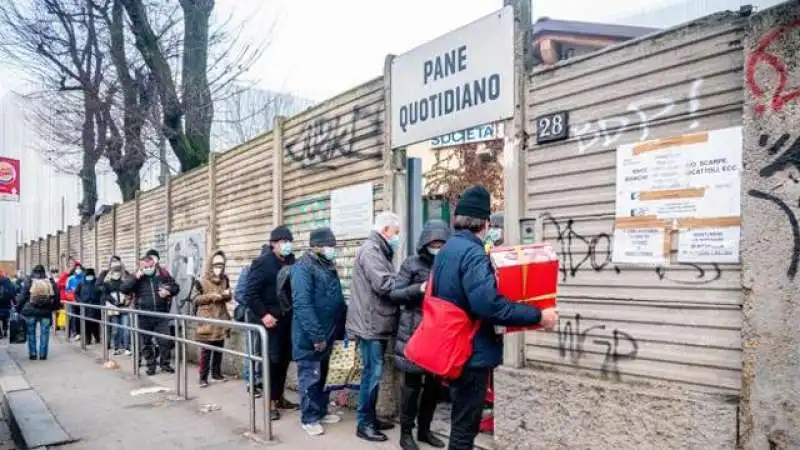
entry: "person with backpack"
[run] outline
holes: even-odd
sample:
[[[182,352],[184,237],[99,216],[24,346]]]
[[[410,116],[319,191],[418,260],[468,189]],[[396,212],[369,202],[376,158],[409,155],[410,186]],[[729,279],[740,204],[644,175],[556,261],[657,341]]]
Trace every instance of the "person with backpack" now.
[[[217,251],[213,255],[203,274],[203,278],[199,280],[192,279],[189,296],[195,307],[197,317],[227,321],[231,319],[227,305],[232,299],[230,281],[225,273],[226,263],[226,257],[223,251]],[[222,372],[222,353],[205,348],[200,348],[199,367],[199,382],[201,389],[209,386],[208,378],[210,373],[213,380],[218,381],[227,381]],[[205,323],[199,323],[196,332],[196,340],[220,348],[224,347],[229,328]]]
[[[253,260],[248,273],[243,302],[247,308],[247,313],[250,323],[260,323],[267,328],[269,348],[267,350],[270,360],[270,393],[272,402],[270,414],[273,421],[280,419],[280,410],[296,410],[300,406],[285,399],[284,394],[288,368],[291,361],[291,313],[292,309],[287,272],[295,261],[292,244],[293,236],[290,230],[282,224],[271,231],[269,244],[257,259]],[[256,389],[260,388],[261,378],[260,370],[255,370]],[[260,341],[256,338],[256,351],[260,350]],[[282,284],[278,284],[280,272]]]
[[[97,284],[96,274],[93,268],[86,269],[83,281],[75,289],[75,297],[77,303],[95,306],[102,306],[104,303],[101,287]],[[101,326],[100,322],[102,315],[101,309],[90,307],[85,307],[83,313],[85,320],[86,341],[87,345],[97,344],[101,343]]]
[[[432,220],[425,224],[417,244],[417,254],[406,259],[402,264],[396,279],[394,288],[389,295],[391,301],[402,307],[394,349],[395,366],[404,373],[404,384],[402,388],[400,421],[401,425],[400,447],[404,450],[416,450],[420,447],[414,440],[412,433],[416,422],[418,423],[417,439],[436,448],[444,448],[446,444],[431,432],[431,424],[440,393],[440,380],[413,364],[405,357],[404,350],[408,341],[422,320],[422,303],[426,286],[435,257],[452,233],[446,221]]]
[[[11,280],[7,277],[5,273],[0,273],[0,337],[3,338],[7,337],[10,316],[16,295],[17,290]]]
[[[458,200],[455,209],[454,226],[455,232],[442,248],[433,262],[431,279],[426,287],[431,297],[457,308],[466,314],[475,334],[459,337],[471,341],[471,354],[457,377],[450,382],[452,400],[451,429],[449,450],[472,450],[479,429],[490,372],[502,363],[503,337],[495,331],[495,326],[528,326],[540,324],[547,330],[553,330],[559,321],[555,308],[543,310],[521,303],[512,302],[498,293],[494,268],[484,246],[490,226],[491,196],[484,186],[476,185],[464,191]],[[416,333],[406,348],[407,357],[416,337]],[[450,315],[448,320],[463,320]]]
[[[61,307],[57,284],[48,278],[44,266],[38,265],[33,268],[30,279],[24,286],[18,302],[19,312],[25,317],[27,332],[28,351],[30,360],[46,360],[48,355],[50,335],[53,312]],[[37,327],[39,336],[37,341]]]

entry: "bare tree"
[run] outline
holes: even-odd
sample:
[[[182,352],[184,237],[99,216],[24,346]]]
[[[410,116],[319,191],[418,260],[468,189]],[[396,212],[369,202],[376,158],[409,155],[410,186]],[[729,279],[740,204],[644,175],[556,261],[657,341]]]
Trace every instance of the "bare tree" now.
[[[100,44],[103,31],[99,29],[95,0],[30,0],[26,2],[4,2],[0,7],[0,40],[6,44],[0,47],[5,56],[21,65],[44,85],[51,86],[55,97],[66,93],[77,92],[80,103],[80,168],[79,173],[83,190],[83,200],[79,207],[81,218],[86,219],[93,215],[97,199],[97,184],[95,167],[103,153],[106,133],[101,111],[107,103],[102,94],[105,81],[104,74],[107,68],[105,54]]]
[[[425,174],[426,186],[426,196],[440,196],[450,204],[454,204],[463,191],[476,184],[483,184],[492,195],[493,208],[503,207],[503,167],[500,162],[502,155],[502,141],[488,141],[482,144],[466,144],[454,147],[433,150],[436,155],[436,160],[430,170]],[[478,154],[478,145],[486,145],[485,149]]]

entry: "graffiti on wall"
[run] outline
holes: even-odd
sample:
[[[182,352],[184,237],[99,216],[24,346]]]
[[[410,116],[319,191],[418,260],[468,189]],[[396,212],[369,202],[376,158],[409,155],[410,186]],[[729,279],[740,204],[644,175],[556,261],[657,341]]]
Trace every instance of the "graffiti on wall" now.
[[[638,344],[636,340],[631,334],[616,328],[612,330],[608,329],[605,324],[596,325],[581,329],[581,314],[576,314],[573,320],[561,319],[557,330],[559,353],[562,358],[567,358],[576,366],[587,351],[597,352],[602,351],[605,357],[600,369],[601,373],[604,378],[612,377],[616,380],[620,380],[619,362],[635,360],[638,353]],[[589,349],[589,346],[595,346],[597,349]],[[587,339],[591,337],[591,341],[587,343]]]
[[[180,297],[183,298],[187,296],[190,290],[192,277],[196,278],[200,278],[204,267],[204,263],[206,244],[206,231],[203,227],[198,229],[171,233],[169,236],[169,250],[166,263],[168,264],[166,267],[180,287]],[[173,307],[182,307],[177,302],[173,302]],[[180,311],[186,313],[189,311]]]
[[[787,178],[785,182],[772,188],[771,192],[777,190],[785,183],[796,185],[800,183],[800,136],[793,137],[789,134],[783,134],[773,141],[769,135],[765,134],[760,136],[758,144],[760,148],[766,149],[767,154],[775,158],[759,170],[759,176],[763,178],[772,179],[779,173],[786,173]],[[756,189],[752,189],[747,192],[751,197],[770,202],[782,212],[786,217],[792,234],[793,248],[787,270],[787,275],[791,280],[796,277],[800,263],[800,227],[798,217],[798,211],[800,211],[800,199],[787,201],[772,193]],[[794,201],[794,206],[789,202]],[[796,173],[792,173],[792,167]]]
[[[611,270],[617,274],[622,274],[623,270],[617,265],[612,263],[612,239],[611,230],[607,233],[601,233],[590,237],[579,233],[575,228],[575,220],[570,218],[559,220],[546,212],[541,218],[545,227],[552,226],[555,230],[557,246],[556,250],[559,256],[560,264],[561,282],[577,277],[582,269],[590,269],[596,272]],[[686,285],[702,285],[712,283],[720,279],[722,274],[719,264],[711,264],[703,265],[687,263],[678,263],[668,267],[658,266],[653,269],[654,276],[660,281],[666,281]],[[690,268],[693,270],[674,270],[677,268]]]
[[[771,29],[760,38],[756,46],[747,58],[745,75],[746,83],[752,97],[758,99],[754,108],[756,115],[763,116],[767,111],[781,112],[788,103],[800,101],[800,88],[792,88],[788,85],[792,75],[786,62],[772,50],[778,41],[782,41],[792,33],[800,30],[800,19],[790,23]],[[788,48],[793,43],[785,41],[784,45]],[[786,52],[791,55],[797,54],[793,51]]]
[[[382,115],[368,112],[364,107],[354,106],[350,112],[331,117],[320,117],[312,120],[304,126],[297,136],[287,139],[284,145],[285,152],[295,161],[302,163],[305,168],[313,168],[319,170],[335,170],[334,166],[326,164],[337,157],[360,159],[381,159],[383,147],[380,143],[383,133]],[[357,151],[357,144],[361,142],[378,139],[379,143],[372,152]],[[359,120],[371,118],[366,127],[361,129],[357,128]]]
[[[618,143],[623,133],[629,130],[629,126],[635,125],[640,131],[635,141],[644,141],[650,139],[650,128],[652,124],[676,112],[684,99],[677,99],[666,97],[655,97],[637,100],[628,104],[624,113],[611,117],[573,126],[571,130],[579,142],[579,152],[581,153],[598,146],[602,148],[611,147]],[[696,79],[687,87],[685,115],[690,118],[695,118],[701,106],[699,96],[703,85],[704,79]],[[699,120],[694,119],[687,125],[687,129],[692,130],[700,126]]]

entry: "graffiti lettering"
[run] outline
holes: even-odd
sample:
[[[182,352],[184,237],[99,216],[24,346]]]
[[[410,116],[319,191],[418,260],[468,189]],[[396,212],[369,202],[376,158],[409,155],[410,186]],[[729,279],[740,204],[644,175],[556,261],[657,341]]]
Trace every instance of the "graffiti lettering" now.
[[[796,184],[800,182],[800,144],[800,137],[794,140],[792,144],[787,147],[787,143],[791,142],[790,134],[782,134],[773,144],[769,146],[770,136],[765,134],[759,137],[759,146],[767,149],[767,154],[772,156],[777,155],[776,159],[760,169],[759,174],[762,178],[770,178],[781,172],[793,167],[798,171],[798,175],[787,172],[788,178]],[[787,202],[773,194],[755,189],[751,189],[747,192],[751,197],[770,202],[779,208],[787,217],[793,238],[793,250],[786,276],[794,280],[800,265],[800,226],[797,214]],[[796,207],[800,208],[800,198]]]
[[[637,126],[641,131],[636,141],[643,141],[650,138],[650,126],[658,120],[676,111],[677,105],[675,99],[663,98],[652,98],[630,103],[626,108],[626,113],[621,115],[573,126],[574,135],[579,141],[579,152],[582,153],[599,144],[604,148],[610,147],[618,142],[622,135],[635,120],[632,116],[639,119]],[[695,118],[700,107],[699,95],[703,83],[703,79],[695,79],[690,86],[687,98],[687,116]],[[695,119],[688,126],[689,130],[699,127],[699,121]],[[646,111],[654,108],[656,111]]]
[[[612,376],[618,381],[620,377],[618,365],[620,361],[629,360],[635,360],[638,353],[638,343],[632,335],[618,329],[613,329],[610,333],[610,338],[593,339],[592,343],[598,346],[605,346],[605,358],[601,368],[601,372],[604,378]],[[569,356],[571,362],[577,365],[585,352],[585,342],[592,331],[606,330],[606,324],[591,326],[582,331],[580,323],[582,318],[580,314],[576,314],[574,318],[574,325],[568,318],[562,325],[561,320],[557,331],[560,357],[565,358]],[[620,351],[621,347],[628,351]]]
[[[608,268],[613,269],[616,274],[622,274],[622,269],[612,263],[612,238],[610,234],[604,233],[588,238],[575,231],[575,220],[566,218],[566,224],[560,222],[547,212],[541,217],[545,226],[550,225],[554,226],[556,231],[556,240],[560,245],[559,258],[562,281],[576,277],[580,269],[588,266],[597,273]],[[678,284],[691,285],[699,285],[708,284],[721,279],[722,273],[718,264],[711,264],[707,269],[695,264],[680,263],[676,266],[690,266],[696,270],[692,277],[681,277],[686,271],[671,270],[663,266],[655,267],[655,273],[659,280],[667,280]]]
[[[361,152],[356,150],[356,144],[369,139],[381,139],[383,132],[381,114],[372,114],[372,120],[364,131],[357,136],[357,132],[362,131],[357,129],[358,121],[371,116],[364,108],[357,106],[352,109],[348,124],[344,114],[330,118],[318,118],[305,125],[301,132],[295,138],[287,140],[284,146],[286,152],[295,161],[300,162],[306,167],[312,167],[325,170],[334,170],[335,167],[323,164],[338,156],[357,159],[380,159],[382,154],[382,145],[377,145],[377,151]]]
[[[788,24],[774,28],[764,34],[758,42],[756,47],[748,57],[746,65],[746,83],[752,95],[761,101],[754,106],[755,113],[760,116],[764,115],[768,108],[775,112],[780,112],[788,103],[800,99],[800,89],[786,91],[789,78],[787,64],[778,56],[768,51],[774,43],[789,32],[800,27],[800,20],[796,20]],[[759,77],[757,73],[759,66],[766,65],[776,75]],[[762,86],[761,80],[778,79],[767,96],[769,88]]]

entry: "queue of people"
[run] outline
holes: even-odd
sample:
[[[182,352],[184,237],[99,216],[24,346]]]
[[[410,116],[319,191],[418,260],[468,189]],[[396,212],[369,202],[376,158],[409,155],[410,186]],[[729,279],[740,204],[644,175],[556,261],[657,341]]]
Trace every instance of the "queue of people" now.
[[[333,345],[346,336],[356,343],[362,362],[355,435],[372,443],[388,440],[384,432],[395,425],[378,417],[377,406],[387,352],[394,357],[397,368],[403,372],[399,445],[405,450],[419,449],[418,441],[440,449],[447,445],[431,432],[431,423],[445,380],[423,370],[407,357],[405,348],[423,318],[423,301],[428,293],[453,304],[481,323],[472,341],[473,352],[460,376],[447,382],[452,402],[450,450],[471,449],[479,431],[486,389],[493,369],[502,362],[502,337],[495,326],[526,326],[540,324],[546,329],[554,329],[559,319],[554,309],[544,310],[511,301],[499,294],[487,247],[501,240],[502,221],[491,214],[489,191],[476,185],[459,196],[452,227],[439,219],[427,222],[417,242],[416,254],[403,261],[398,273],[393,265],[403,241],[399,217],[390,211],[377,214],[372,231],[355,254],[350,301],[346,303],[336,265],[337,238],[329,228],[318,228],[310,232],[309,247],[296,258],[292,231],[283,225],[274,228],[260,255],[241,271],[234,293],[227,272],[227,254],[215,251],[199,279],[193,279],[185,298],[193,303],[197,317],[231,321],[229,303],[236,300],[233,319],[266,327],[269,348],[264,348],[255,332],[245,340],[254,346],[245,351],[269,357],[270,385],[265,387],[259,364],[245,364],[247,389],[259,396],[269,388],[271,419],[280,420],[282,410],[300,410],[301,427],[311,436],[323,435],[326,426],[341,421],[338,415],[329,413],[329,393],[325,388]],[[36,266],[19,301],[30,324],[42,328],[39,347],[29,343],[31,358],[46,359],[48,320],[64,301],[74,308],[75,302],[108,306],[111,323],[130,325],[129,309],[167,313],[181,289],[166,269],[160,267],[158,253],[152,250],[139,260],[135,273],[128,273],[117,256],[99,275],[73,260],[70,271],[45,283],[36,280],[47,279],[43,266]],[[231,329],[221,325],[200,323],[194,337],[205,345],[199,356],[199,386],[208,387],[210,381],[224,381],[221,352],[212,349],[223,348]],[[160,371],[173,374],[170,341],[140,334],[139,348],[150,376]],[[299,406],[285,399],[286,374],[291,361],[297,363]],[[172,332],[168,319],[143,315],[138,317],[140,329],[168,335]],[[130,354],[130,332],[112,328],[110,343],[115,354]],[[0,319],[5,309],[3,283],[0,279]],[[97,328],[86,327],[87,337],[97,339]],[[68,332],[76,336],[79,332],[71,319]]]

